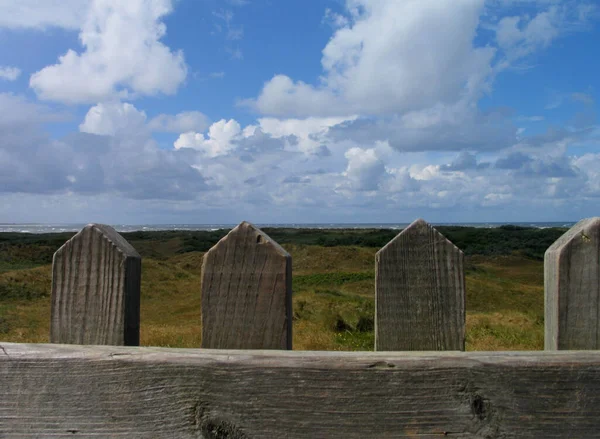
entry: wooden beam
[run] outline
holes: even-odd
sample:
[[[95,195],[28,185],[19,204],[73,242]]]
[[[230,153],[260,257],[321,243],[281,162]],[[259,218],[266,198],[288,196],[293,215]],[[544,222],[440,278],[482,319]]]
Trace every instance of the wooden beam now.
[[[465,283],[462,251],[424,220],[418,219],[408,226],[376,254],[376,274],[375,278],[376,300],[375,333],[375,351],[435,350],[464,350],[465,340]]]
[[[50,341],[56,343],[121,345],[135,346],[139,344],[141,257],[127,241],[110,226],[99,224],[89,224],[57,250],[53,258],[51,315]]]
[[[0,343],[0,431],[3,437],[63,437],[75,435],[84,437],[221,438],[363,438],[368,437],[413,438],[463,437],[484,438],[595,438],[600,428],[600,351],[512,352],[373,352],[235,351],[59,345],[36,345]]]

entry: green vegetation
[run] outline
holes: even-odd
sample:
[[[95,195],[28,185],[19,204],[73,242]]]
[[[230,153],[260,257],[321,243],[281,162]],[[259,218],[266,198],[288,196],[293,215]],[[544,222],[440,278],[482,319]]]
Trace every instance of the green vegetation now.
[[[293,256],[293,328],[295,349],[340,350],[371,350],[374,342],[374,256],[376,251],[396,235],[397,231],[373,230],[265,229],[266,233],[285,247]],[[467,318],[467,350],[543,349],[543,252],[565,229],[538,229],[509,226],[495,229],[481,229],[461,227],[437,227],[466,253]],[[141,311],[141,344],[148,345],[197,348],[200,344],[200,270],[203,253],[225,235],[226,231],[202,232],[129,232],[122,235],[143,255]],[[0,340],[20,342],[48,342],[50,317],[51,263],[54,251],[73,235],[68,233],[37,235],[2,233],[0,237]]]

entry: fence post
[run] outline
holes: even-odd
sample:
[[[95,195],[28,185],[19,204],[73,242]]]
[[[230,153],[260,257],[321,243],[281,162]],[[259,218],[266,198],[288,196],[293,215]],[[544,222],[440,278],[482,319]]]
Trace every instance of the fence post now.
[[[51,343],[139,346],[139,333],[141,258],[134,248],[110,226],[90,223],[63,245],[53,256],[51,322],[50,339]]]
[[[291,266],[291,257],[282,247],[253,225],[243,221],[205,254],[202,267],[202,347],[224,349],[292,349],[291,288],[292,277]]]
[[[441,350],[464,350],[465,328],[465,290],[463,260],[463,252],[425,221],[418,218],[376,253],[376,281],[375,351]]]
[[[545,350],[596,350],[600,348],[600,217],[583,219],[572,227],[547,249],[544,262],[545,304]]]

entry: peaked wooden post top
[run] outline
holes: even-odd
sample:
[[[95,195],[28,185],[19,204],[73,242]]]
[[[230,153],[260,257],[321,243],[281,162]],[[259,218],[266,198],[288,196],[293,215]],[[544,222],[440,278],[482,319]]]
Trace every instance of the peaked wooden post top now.
[[[584,219],[578,222],[560,237],[546,250],[546,254],[550,253],[559,252],[579,238],[584,242],[591,242],[592,238],[599,234],[600,228],[600,217],[592,217],[590,218]]]
[[[376,291],[375,350],[464,350],[465,316],[464,256],[462,251],[424,220],[419,218],[408,226],[376,253],[375,289]]]
[[[100,224],[88,224],[56,251],[53,257],[50,342],[57,343],[124,345],[139,345],[139,313],[141,270],[141,255],[112,227]]]
[[[571,350],[600,349],[600,217],[593,217],[579,221],[552,244],[545,253],[544,262],[545,318],[545,350]]]
[[[456,245],[449,240],[430,224],[422,218],[418,218],[406,227],[376,253],[376,257],[384,253],[389,249],[398,244],[401,239],[407,235],[415,233],[422,233],[427,231],[431,231],[435,232],[443,243],[452,246],[453,250],[463,253]]]
[[[69,243],[80,240],[89,233],[95,230],[99,231],[104,238],[126,257],[142,258],[139,254],[129,242],[124,238],[112,227],[107,225],[94,223],[90,223],[84,227],[55,252],[55,255],[62,253]]]
[[[291,291],[292,274],[291,269],[292,256],[276,242],[255,226],[245,221],[233,229],[204,255],[202,266],[201,285],[202,297],[202,347],[209,348],[246,349],[291,349],[292,336]]]
[[[265,233],[261,230],[249,222],[243,221],[234,228],[224,237],[205,253],[205,258],[206,260],[206,255],[217,250],[219,246],[226,244],[230,240],[240,239],[237,236],[245,236],[247,240],[251,240],[256,243],[266,245],[273,248],[278,254],[284,257],[291,257],[287,251]]]

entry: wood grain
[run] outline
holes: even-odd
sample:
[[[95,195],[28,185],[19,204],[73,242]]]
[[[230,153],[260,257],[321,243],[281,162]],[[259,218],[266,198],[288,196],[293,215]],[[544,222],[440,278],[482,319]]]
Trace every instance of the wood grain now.
[[[379,351],[446,350],[464,350],[465,326],[465,289],[463,259],[463,253],[434,228],[421,218],[412,223],[376,254],[376,294],[375,349]]]
[[[559,349],[600,349],[600,217],[581,220],[562,236],[546,251],[544,264],[545,276],[545,348],[550,350]]]
[[[202,267],[202,347],[224,349],[292,349],[291,320],[291,256],[280,246],[260,230],[247,222],[242,222],[205,254]]]
[[[364,353],[271,351],[234,351],[58,345],[27,345],[0,343],[0,435],[4,438],[43,437],[226,438],[437,438],[446,436],[460,438],[596,438],[600,429],[600,352],[476,352],[410,353],[388,352]]]
[[[85,227],[58,250],[53,256],[51,322],[50,341],[54,343],[139,346],[139,333],[141,258],[132,246],[110,226],[98,224],[90,224]]]

